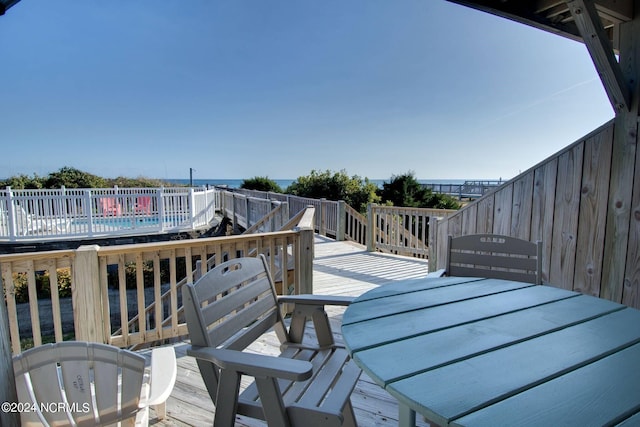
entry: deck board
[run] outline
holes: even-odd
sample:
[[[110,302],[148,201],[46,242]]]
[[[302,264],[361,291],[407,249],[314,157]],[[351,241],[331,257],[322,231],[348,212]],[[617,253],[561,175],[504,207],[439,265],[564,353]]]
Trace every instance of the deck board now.
[[[363,247],[347,242],[338,242],[316,235],[313,278],[314,284],[314,293],[321,294],[357,296],[375,287],[397,280],[426,276],[427,272],[427,260],[376,253],[368,253]],[[167,418],[159,422],[151,413],[150,425],[163,426],[200,426],[212,424],[215,408],[205,388],[194,359],[185,355],[186,343],[179,343],[175,345],[178,367],[176,386],[167,402]],[[358,425],[362,427],[384,427],[397,426],[398,408],[394,398],[363,373],[352,395],[352,401]],[[251,346],[248,350],[269,354],[278,354],[278,342],[274,334],[269,334]],[[340,326],[344,308],[332,307],[327,310],[338,341],[341,341]],[[238,415],[236,425],[249,427],[265,426],[265,423]],[[419,426],[429,426],[421,418],[417,417]]]

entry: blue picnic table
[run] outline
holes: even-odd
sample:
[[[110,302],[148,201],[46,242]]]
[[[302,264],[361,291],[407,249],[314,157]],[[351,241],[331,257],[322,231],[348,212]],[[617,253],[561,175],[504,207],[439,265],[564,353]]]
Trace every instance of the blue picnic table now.
[[[640,311],[606,300],[554,287],[495,279],[444,277],[405,280],[376,288],[356,298],[344,313],[342,331],[346,345],[355,361],[370,377],[398,400],[400,425],[415,425],[416,412],[441,426],[567,426],[640,425]]]

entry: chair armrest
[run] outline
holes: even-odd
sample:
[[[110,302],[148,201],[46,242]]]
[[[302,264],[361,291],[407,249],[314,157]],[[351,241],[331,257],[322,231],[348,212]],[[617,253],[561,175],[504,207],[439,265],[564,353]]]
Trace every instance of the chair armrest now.
[[[327,314],[324,308],[328,305],[348,306],[353,301],[354,297],[344,296],[324,295],[305,294],[301,295],[290,295],[278,297],[278,303],[290,303],[294,305],[289,330],[289,337],[290,343],[301,344],[303,339],[306,321],[310,318],[313,320],[314,325],[319,347],[323,348],[335,345],[335,341],[333,335]]]
[[[206,347],[191,346],[187,351],[187,354],[195,358],[209,361],[217,365],[222,369],[230,369],[247,375],[256,377],[265,376],[274,377],[296,381],[302,381],[310,378],[312,374],[312,366],[309,362],[265,355],[248,353],[239,351]]]
[[[429,278],[435,278],[442,277],[446,274],[446,270],[444,269],[441,269],[428,273],[426,277]]]
[[[327,305],[348,306],[352,302],[355,297],[349,296],[321,295],[307,294],[300,295],[287,295],[278,297],[278,303],[292,303],[294,304],[322,306]]]
[[[152,349],[151,362],[151,372],[150,389],[148,405],[154,406],[165,402],[173,390],[177,374],[177,367],[175,353],[173,347],[160,347]]]

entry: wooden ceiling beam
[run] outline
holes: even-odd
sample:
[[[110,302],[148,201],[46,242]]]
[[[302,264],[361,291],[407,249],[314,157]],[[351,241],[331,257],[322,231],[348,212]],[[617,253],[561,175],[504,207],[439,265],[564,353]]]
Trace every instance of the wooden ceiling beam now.
[[[629,0],[624,1],[618,0],[597,0],[595,3],[596,8],[601,16],[605,16],[615,22],[627,22],[633,20],[634,16],[634,10],[633,1]]]
[[[613,47],[599,17],[598,12],[592,0],[566,0],[576,25],[591,56],[612,105],[615,111],[629,111],[630,99],[630,90],[619,64],[616,59]]]
[[[632,0],[598,0],[594,1],[596,9],[602,19],[604,17],[609,20],[616,23],[625,22],[632,20],[634,11]],[[569,11],[564,0],[538,0],[535,4],[535,13],[550,15],[548,11],[553,10],[552,14],[564,13],[568,13]]]
[[[564,0],[538,0],[535,5],[535,13],[541,13],[539,14],[546,13],[548,10],[553,9],[560,10],[561,12],[568,11],[568,9]]]
[[[16,4],[20,0],[0,0],[0,15],[4,15],[10,7],[11,7]]]

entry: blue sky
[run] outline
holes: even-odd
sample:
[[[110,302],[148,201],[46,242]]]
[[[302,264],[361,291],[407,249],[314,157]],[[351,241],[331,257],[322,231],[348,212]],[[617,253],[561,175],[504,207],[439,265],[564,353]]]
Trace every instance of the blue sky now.
[[[348,174],[380,180],[412,170],[418,179],[510,179],[614,117],[585,45],[513,22],[441,0],[325,0],[321,1],[227,0],[140,0],[123,2],[22,0],[0,18],[0,139],[2,150],[0,176],[47,174],[67,165],[105,177],[189,178],[189,168],[195,169],[194,178],[246,178],[258,175],[283,180],[309,174],[311,170],[346,170]]]

